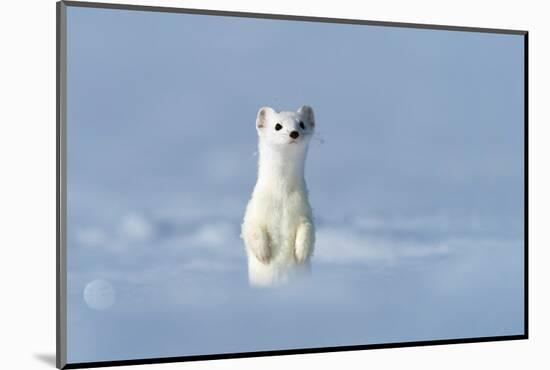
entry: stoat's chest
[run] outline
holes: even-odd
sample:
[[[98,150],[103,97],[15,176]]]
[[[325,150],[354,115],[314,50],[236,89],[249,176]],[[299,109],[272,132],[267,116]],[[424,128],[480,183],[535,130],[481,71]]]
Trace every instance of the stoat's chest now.
[[[292,222],[308,213],[309,206],[305,189],[294,190],[288,192],[276,187],[257,187],[254,192],[254,199],[261,210],[266,215],[267,223],[274,225],[280,225],[286,222]]]

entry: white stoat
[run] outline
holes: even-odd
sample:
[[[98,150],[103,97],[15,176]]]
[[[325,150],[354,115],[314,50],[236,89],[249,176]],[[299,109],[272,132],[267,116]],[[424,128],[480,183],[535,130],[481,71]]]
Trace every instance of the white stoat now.
[[[256,127],[259,139],[259,151],[258,178],[244,217],[241,236],[245,243],[248,260],[248,270],[250,285],[265,286],[287,282],[291,277],[310,273],[310,261],[313,251],[315,239],[315,229],[304,174],[305,162],[309,142],[314,132],[315,126],[314,113],[310,106],[302,106],[295,112],[277,112],[269,107],[262,107],[257,114]]]

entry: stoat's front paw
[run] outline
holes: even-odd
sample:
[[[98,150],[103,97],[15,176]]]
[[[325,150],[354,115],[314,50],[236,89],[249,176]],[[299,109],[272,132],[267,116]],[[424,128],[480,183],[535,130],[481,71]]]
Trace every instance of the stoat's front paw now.
[[[303,263],[312,256],[315,240],[314,225],[310,222],[304,222],[299,225],[297,229],[295,244],[295,249],[294,253],[296,262],[299,263]]]
[[[309,252],[305,249],[307,248],[297,248],[295,251],[295,259],[297,263],[304,263],[309,256]]]
[[[270,244],[270,238],[267,232],[261,228],[243,227],[242,236],[245,242],[250,258],[255,258],[262,263],[267,264],[271,258],[272,252]]]
[[[257,244],[253,251],[257,259],[264,264],[268,263],[271,257],[271,249],[268,243],[263,243],[261,244]]]

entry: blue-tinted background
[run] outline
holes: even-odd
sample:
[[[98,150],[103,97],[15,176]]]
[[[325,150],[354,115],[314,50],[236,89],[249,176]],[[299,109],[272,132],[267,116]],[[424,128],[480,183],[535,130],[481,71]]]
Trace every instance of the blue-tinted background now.
[[[68,362],[92,361],[504,335],[523,334],[523,170],[523,36],[130,11],[68,7]],[[254,123],[258,108],[267,104],[278,110],[294,110],[304,103],[315,107],[318,135],[311,143],[306,174],[318,229],[313,279],[309,285],[261,291],[247,287],[245,253],[239,235],[243,212],[256,179],[256,139]],[[85,286],[98,278],[111,284],[116,296],[113,306],[96,311],[82,298]]]

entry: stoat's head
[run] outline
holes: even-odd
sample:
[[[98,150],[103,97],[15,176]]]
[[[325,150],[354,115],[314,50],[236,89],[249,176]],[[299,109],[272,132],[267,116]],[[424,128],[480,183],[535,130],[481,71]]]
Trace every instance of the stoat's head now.
[[[288,111],[277,112],[273,109],[269,107],[262,107],[257,114],[256,126],[258,134],[261,140],[272,147],[277,148],[291,147],[300,148],[298,147],[306,148],[314,132],[315,126],[314,114],[311,107],[304,105],[299,108],[296,112],[286,112]]]

